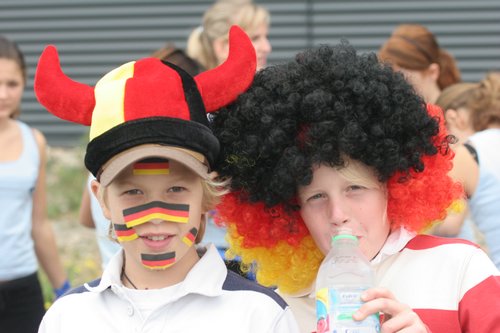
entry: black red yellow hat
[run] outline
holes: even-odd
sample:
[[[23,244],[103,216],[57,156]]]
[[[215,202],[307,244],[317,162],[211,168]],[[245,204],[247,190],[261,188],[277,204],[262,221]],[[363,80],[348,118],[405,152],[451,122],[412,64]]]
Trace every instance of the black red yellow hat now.
[[[230,31],[229,42],[230,47],[228,59],[220,66],[192,77],[179,67],[155,58],[146,58],[126,63],[106,74],[92,87],[72,80],[62,72],[56,48],[48,45],[40,57],[35,77],[34,88],[39,102],[53,114],[65,120],[90,126],[90,138],[85,157],[85,166],[105,185],[109,184],[116,175],[129,164],[142,158],[155,156],[175,159],[187,165],[201,176],[206,178],[219,153],[219,142],[208,126],[207,113],[211,113],[233,101],[250,86],[256,70],[256,54],[250,39],[239,27],[233,26]]]

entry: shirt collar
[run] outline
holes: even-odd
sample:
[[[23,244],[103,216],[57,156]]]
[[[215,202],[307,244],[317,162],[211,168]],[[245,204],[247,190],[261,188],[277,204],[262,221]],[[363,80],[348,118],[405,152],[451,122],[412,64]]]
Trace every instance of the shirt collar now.
[[[227,275],[227,270],[223,261],[214,245],[210,244],[210,246],[198,248],[199,252],[204,253],[199,260],[188,273],[184,280],[180,283],[179,294],[179,298],[190,293],[194,293],[209,296],[217,296],[222,294],[222,287]],[[86,289],[92,292],[102,292],[110,287],[117,288],[124,288],[120,276],[123,263],[123,248],[112,257],[103,272],[100,283],[95,288],[85,284]]]
[[[371,265],[378,265],[383,261],[390,256],[399,252],[406,246],[408,242],[416,236],[416,233],[409,231],[403,227],[402,227],[391,232],[383,246],[375,258],[371,260]]]

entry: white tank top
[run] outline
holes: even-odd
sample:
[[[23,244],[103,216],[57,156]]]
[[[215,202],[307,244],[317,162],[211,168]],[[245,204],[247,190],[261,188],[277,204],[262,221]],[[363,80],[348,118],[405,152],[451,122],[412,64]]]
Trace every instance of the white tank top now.
[[[20,128],[23,144],[21,155],[16,161],[0,162],[0,280],[10,280],[26,276],[36,272],[38,265],[31,236],[32,224],[32,195],[38,176],[40,161],[39,150],[32,129],[22,122],[16,121]]]

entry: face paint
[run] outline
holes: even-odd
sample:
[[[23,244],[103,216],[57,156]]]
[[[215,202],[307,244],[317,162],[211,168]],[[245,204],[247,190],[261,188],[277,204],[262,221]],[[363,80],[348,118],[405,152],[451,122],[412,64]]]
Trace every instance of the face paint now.
[[[143,266],[150,269],[155,270],[159,270],[167,268],[171,266],[175,263],[175,252],[168,252],[161,254],[141,254],[141,258]]]
[[[119,242],[131,241],[136,239],[139,237],[138,236],[134,229],[130,228],[123,224],[113,224],[114,226],[115,233]]]
[[[182,240],[186,245],[190,247],[194,242],[198,233],[198,231],[196,228],[192,228],[183,238]]]
[[[169,162],[164,159],[147,159],[140,162],[135,163],[133,166],[133,175],[164,175],[169,174]]]
[[[183,223],[187,223],[189,219],[189,205],[183,204],[171,204],[159,201],[154,201],[152,202],[123,210],[123,214],[127,227],[130,228],[147,222],[153,219],[160,219],[171,222]]]

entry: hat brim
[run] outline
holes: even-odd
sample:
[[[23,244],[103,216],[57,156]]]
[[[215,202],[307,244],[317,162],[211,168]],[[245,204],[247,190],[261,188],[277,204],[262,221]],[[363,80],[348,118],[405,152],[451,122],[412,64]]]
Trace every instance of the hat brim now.
[[[184,165],[204,179],[210,179],[209,169],[204,157],[202,154],[186,149],[178,147],[153,144],[144,144],[126,150],[115,156],[103,166],[98,176],[98,179],[102,186],[107,186],[128,166],[132,163],[147,158],[164,158],[174,160]]]

